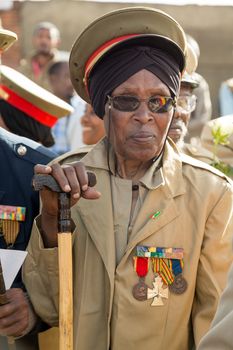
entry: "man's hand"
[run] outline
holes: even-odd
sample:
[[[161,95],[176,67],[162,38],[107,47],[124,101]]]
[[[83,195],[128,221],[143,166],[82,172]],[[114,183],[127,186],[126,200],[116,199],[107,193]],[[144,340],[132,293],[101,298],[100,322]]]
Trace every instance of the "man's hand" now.
[[[2,305],[0,307],[0,334],[3,336],[11,336],[18,337],[22,335],[29,326],[29,311],[30,305],[22,289],[18,288],[13,288],[6,291],[6,295],[8,300],[8,304]]]
[[[82,197],[89,200],[98,199],[100,196],[100,194],[95,188],[88,185],[88,175],[84,165],[82,162],[73,162],[73,163],[61,165],[57,163],[55,163],[50,166],[46,166],[37,164],[34,169],[35,174],[48,174],[54,177],[60,186],[63,192],[71,193],[71,207]],[[45,188],[41,192],[41,198],[43,205],[43,211],[52,216],[56,215],[58,210],[57,203],[57,193]]]
[[[71,206],[75,205],[81,197],[87,200],[91,200],[98,199],[101,194],[93,187],[89,186],[88,181],[88,175],[85,166],[82,162],[75,162],[67,164],[61,165],[59,163],[55,163],[50,166],[46,166],[37,164],[34,169],[35,174],[49,175],[53,176],[61,188],[63,192],[70,193],[71,197]],[[45,187],[40,191],[40,195],[42,204],[41,217],[42,239],[46,248],[50,248],[57,247],[58,244],[57,239],[57,227],[58,205],[58,194]]]

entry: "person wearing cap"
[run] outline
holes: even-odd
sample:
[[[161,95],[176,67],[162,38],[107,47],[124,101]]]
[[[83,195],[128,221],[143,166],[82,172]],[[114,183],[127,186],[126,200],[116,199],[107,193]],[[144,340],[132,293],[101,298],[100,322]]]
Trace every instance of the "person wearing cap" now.
[[[59,154],[63,154],[71,150],[74,150],[82,146],[83,146],[81,131],[80,118],[84,110],[85,102],[76,94],[71,81],[70,77],[68,60],[64,60],[62,61],[58,61],[51,65],[48,70],[48,77],[51,87],[51,91],[57,96],[73,106],[74,112],[59,120],[55,125],[52,130],[53,135],[55,140],[55,145],[51,149]]]
[[[200,85],[196,79],[195,71],[197,66],[197,56],[192,48],[188,43],[187,50],[186,69],[181,79],[181,83],[180,87],[179,96],[177,100],[177,105],[171,125],[169,131],[168,136],[174,141],[181,152],[186,154],[192,157],[211,164],[213,160],[212,153],[205,149],[198,143],[192,144],[185,142],[185,138],[188,132],[188,128],[191,116],[191,113],[195,110],[196,106],[196,97],[194,94],[195,89]]]
[[[94,147],[80,162],[75,162],[79,155],[74,152],[63,156],[46,167],[37,164],[34,171],[38,174],[51,174],[60,185],[63,191],[71,193],[73,245],[74,350],[164,349],[181,350],[192,349],[207,331],[214,316],[221,291],[225,287],[227,271],[232,261],[231,239],[233,224],[232,220],[233,196],[230,180],[221,173],[205,164],[178,152],[173,142],[166,138],[174,115],[180,84],[180,77],[185,67],[186,39],[182,27],[169,15],[159,10],[145,7],[133,7],[113,11],[95,20],[80,34],[71,51],[70,62],[71,79],[78,94],[87,102],[91,103],[95,112],[105,123],[106,137]],[[57,223],[57,195],[45,188],[41,192],[42,209],[39,217],[35,220],[23,272],[24,280],[34,307],[39,316],[50,325],[58,325],[58,308]],[[87,169],[96,175],[97,187],[89,187]]]
[[[32,43],[34,51],[27,57],[23,58],[20,62],[18,69],[20,72],[41,86],[51,91],[50,85],[48,80],[47,71],[51,64],[59,60],[68,59],[69,55],[67,51],[63,51],[58,49],[61,41],[60,32],[56,25],[50,22],[43,21],[36,24],[33,31],[32,38]]]
[[[195,88],[194,93],[197,99],[196,107],[194,111],[192,112],[188,128],[188,132],[185,138],[185,142],[191,142],[191,144],[194,139],[199,140],[202,129],[204,125],[207,121],[211,119],[212,113],[212,106],[209,86],[207,80],[200,74],[194,71],[193,77],[198,83],[198,87]],[[200,53],[200,48],[198,43],[195,38],[188,34],[186,34],[187,41],[194,51],[197,58],[199,61]]]
[[[31,181],[35,164],[46,164],[57,155],[42,145],[48,143],[51,138],[50,131],[51,125],[60,117],[68,113],[70,107],[50,93],[39,87],[21,74],[8,67],[0,65],[0,119],[1,123],[0,132],[0,161],[2,165],[0,175],[0,249],[17,250],[25,250],[29,240],[33,221],[39,210],[39,197],[37,192],[33,191]],[[19,271],[10,289],[6,293],[9,303],[0,307],[0,350],[6,350],[10,349],[6,336],[10,336],[14,326],[15,344],[16,350],[34,350],[39,349],[37,332],[43,330],[46,326],[39,321],[32,307],[22,280],[21,271]],[[16,34],[0,28],[0,51],[6,50],[17,38]],[[31,333],[23,337],[23,333],[28,333],[30,329],[23,330],[29,318],[32,330],[34,323],[38,323]],[[40,143],[33,141],[32,139],[39,141]]]
[[[48,91],[42,88],[22,74],[11,68],[3,65],[0,65],[0,74],[1,78],[0,83],[0,126],[18,135],[26,137],[42,144],[47,147],[53,146],[54,142],[51,129],[60,117],[64,116],[64,112],[72,113],[73,109],[70,105],[66,103]]]
[[[197,57],[194,51],[190,45],[187,45],[186,64],[185,71],[181,79],[179,95],[177,99],[177,104],[173,119],[169,131],[168,136],[176,143],[178,147],[184,151],[185,146],[184,139],[188,131],[188,123],[189,123],[192,111],[194,111],[196,106],[196,97],[193,93],[194,89],[197,88],[198,84],[194,77],[194,73],[196,69],[197,65]]]

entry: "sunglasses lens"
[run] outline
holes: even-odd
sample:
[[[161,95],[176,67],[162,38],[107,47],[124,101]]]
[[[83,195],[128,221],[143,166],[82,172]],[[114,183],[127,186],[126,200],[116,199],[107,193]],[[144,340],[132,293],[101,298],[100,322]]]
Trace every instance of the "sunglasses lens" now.
[[[123,96],[115,96],[113,99],[113,107],[118,110],[123,111],[135,111],[139,106],[140,102],[136,97],[132,96],[125,96],[121,95]]]
[[[134,96],[126,95],[118,95],[120,96],[109,97],[111,100],[114,108],[120,111],[130,112],[135,111],[139,108],[140,104],[142,101],[147,102],[149,108],[151,112],[156,113],[165,113],[171,110],[171,109],[173,105],[173,100],[171,97],[155,96],[148,99],[143,99],[141,100]]]
[[[154,97],[150,98],[148,106],[152,112],[164,113],[168,111],[172,108],[173,104],[173,99],[169,97],[155,96],[157,97]]]

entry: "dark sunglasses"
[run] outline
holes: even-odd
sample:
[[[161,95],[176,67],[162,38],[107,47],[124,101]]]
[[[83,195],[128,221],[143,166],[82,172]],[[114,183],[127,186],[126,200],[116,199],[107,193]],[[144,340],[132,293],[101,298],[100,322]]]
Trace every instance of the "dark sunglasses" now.
[[[147,102],[147,105],[150,111],[154,113],[165,113],[169,111],[176,105],[176,101],[171,97],[161,96],[153,96],[147,99],[139,99],[139,98],[135,96],[125,95],[121,95],[117,96],[107,96],[110,103],[114,108],[120,111],[127,112],[131,112],[137,110],[139,107],[141,102]]]

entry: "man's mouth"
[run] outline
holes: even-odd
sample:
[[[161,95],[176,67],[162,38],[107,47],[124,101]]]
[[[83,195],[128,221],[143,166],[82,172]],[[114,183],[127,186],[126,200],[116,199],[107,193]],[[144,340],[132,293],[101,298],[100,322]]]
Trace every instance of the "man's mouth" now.
[[[150,142],[154,139],[154,135],[150,132],[140,131],[142,132],[138,132],[131,136],[131,137],[135,142],[140,143],[146,143]]]

